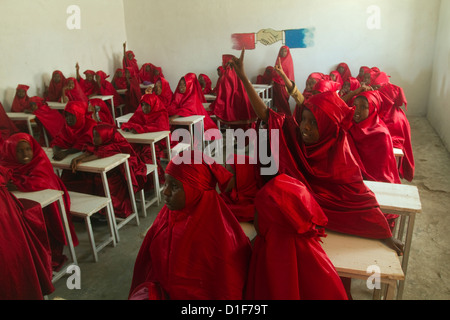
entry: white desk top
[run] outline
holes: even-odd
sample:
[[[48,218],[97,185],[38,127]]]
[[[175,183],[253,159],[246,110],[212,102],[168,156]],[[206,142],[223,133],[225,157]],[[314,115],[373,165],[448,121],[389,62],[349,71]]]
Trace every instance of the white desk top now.
[[[119,129],[118,132],[120,132],[125,138],[128,142],[133,143],[149,144],[150,143],[156,142],[165,138],[170,135],[170,131],[164,131],[152,132],[137,134],[132,133],[123,131]]]
[[[207,101],[210,100],[208,101],[215,100],[216,98],[216,96],[214,95],[209,94],[205,94],[204,96]]]
[[[189,125],[194,124],[198,122],[203,120],[205,116],[203,115],[193,115],[195,116],[181,117],[180,117],[170,120],[170,124],[177,125]]]
[[[60,110],[64,110],[67,104],[68,103],[58,102],[47,101],[47,104],[50,108]]]
[[[404,156],[404,154],[402,150],[402,149],[397,148],[393,148],[394,152],[394,154],[396,157],[400,157]]]
[[[90,172],[97,173],[106,172],[125,162],[130,156],[129,154],[117,154],[112,156],[91,161],[82,163],[78,167],[77,171]],[[52,159],[53,153],[52,148],[43,148],[49,159],[53,167],[59,169],[71,169],[70,165],[72,160],[76,157],[82,154],[82,152],[78,152],[74,154],[69,155],[62,160],[58,161]]]
[[[50,189],[45,190],[30,192],[12,191],[13,194],[19,199],[23,198],[24,199],[32,200],[37,202],[40,203],[41,207],[43,208],[57,200],[65,193],[63,191]]]
[[[116,90],[118,93],[124,95],[122,94],[126,94],[127,90],[128,89],[116,89]]]
[[[125,122],[127,122],[133,115],[133,113],[130,113],[126,114],[116,118],[116,121]]]
[[[94,96],[90,96],[89,99],[99,99],[106,100],[113,99],[114,96],[112,95],[92,95]]]
[[[32,120],[36,118],[36,117],[34,114],[21,112],[7,112],[7,115],[10,119],[15,120]]]

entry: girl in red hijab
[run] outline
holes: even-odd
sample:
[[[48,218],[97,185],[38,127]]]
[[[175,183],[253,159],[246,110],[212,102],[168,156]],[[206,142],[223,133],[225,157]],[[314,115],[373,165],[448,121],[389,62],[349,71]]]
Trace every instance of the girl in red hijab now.
[[[123,69],[130,68],[133,70],[133,74],[136,75],[138,81],[140,84],[139,73],[140,69],[139,68],[134,52],[130,50],[126,51],[126,42],[124,42],[123,47],[124,56],[122,61]]]
[[[96,85],[98,89],[96,93],[100,95],[113,95],[113,100],[115,108],[116,107],[122,104],[123,104],[123,100],[114,87],[107,79],[109,76],[104,72],[100,70],[95,73],[95,75]]]
[[[366,74],[370,74],[371,73],[371,69],[369,67],[365,66],[361,66],[359,72],[358,76],[356,77],[357,79],[360,83],[364,82],[366,78]]]
[[[168,81],[163,77],[160,76],[156,78],[154,87],[153,88],[153,93],[158,96],[158,97],[161,101],[166,109],[169,107],[172,101],[173,97],[173,93],[170,87],[170,85]]]
[[[255,227],[257,231],[251,260],[246,288],[245,299],[268,300],[347,300],[347,295],[341,280],[335,268],[320,244],[320,238],[325,236],[323,228],[327,222],[327,218],[307,187],[299,181],[285,174],[281,174],[271,180],[257,193],[255,198],[256,214]]]
[[[117,68],[115,72],[111,83],[116,90],[121,89],[127,89],[127,84],[124,69]]]
[[[67,78],[65,84],[63,88],[61,102],[66,103],[70,101],[79,101],[87,103],[88,102],[88,98],[85,94],[83,90],[76,79],[72,77],[68,77],[70,78]]]
[[[276,73],[274,73],[273,78],[273,104],[279,113],[288,115],[292,115],[290,108],[289,100],[290,96],[286,91],[283,79]],[[275,65],[280,63],[287,77],[293,82],[295,82],[294,67],[292,58],[289,47],[285,46],[282,46],[279,51]]]
[[[256,84],[265,84],[269,85],[272,84],[273,74],[275,71],[273,66],[267,66],[263,74],[257,76]]]
[[[343,85],[340,91],[339,92],[339,96],[343,97],[344,96],[350,92],[355,90],[359,88],[361,85],[359,81],[355,78],[354,77],[350,77],[345,81],[344,80]]]
[[[133,277],[129,295],[130,300],[139,295],[145,299],[154,298],[180,300],[242,300],[251,252],[250,242],[233,214],[217,193],[216,186],[228,183],[232,174],[223,167],[201,153],[191,151],[173,158],[166,168],[166,182],[163,193],[165,203],[145,237],[140,249],[135,263]],[[157,297],[154,292],[161,293]],[[186,159],[187,163],[181,159]]]
[[[64,117],[58,110],[52,109],[46,103],[43,98],[36,96],[30,98],[30,107],[33,113],[36,117],[38,121],[37,122],[40,128],[41,137],[40,144],[43,145],[43,134],[42,125],[44,129],[45,128],[49,141],[53,140],[63,128],[65,121]]]
[[[344,81],[341,76],[341,74],[337,71],[332,71],[330,74],[330,80],[335,82],[339,83],[339,90],[341,89],[344,82]]]
[[[20,201],[6,188],[7,184],[10,180],[12,173],[10,169],[0,166],[0,249],[2,262],[0,266],[0,300],[43,300],[45,295],[51,294],[55,290],[52,281],[51,250],[48,240],[44,217],[41,207],[37,202],[24,199]]]
[[[91,70],[88,70],[84,71],[85,79],[82,78],[79,73],[79,66],[77,62],[76,67],[76,78],[85,95],[88,97],[92,96],[90,95],[98,94],[98,92],[99,88],[96,81],[95,80],[95,71]]]
[[[101,158],[105,158],[119,153],[130,154],[128,160],[132,184],[134,193],[136,193],[143,188],[147,180],[147,170],[145,164],[134,151],[132,147],[124,137],[117,131],[115,126],[105,123],[98,123],[92,130],[93,138],[91,142],[85,145],[83,154],[77,157],[72,160],[72,171],[75,172],[79,164]],[[126,218],[133,212],[124,168],[121,166],[112,170],[108,175],[108,183],[112,200],[115,216],[122,218]],[[103,183],[97,174],[95,178],[96,193],[101,196],[104,196]]]
[[[211,88],[212,83],[209,77],[205,74],[199,74],[198,79],[199,82],[201,86],[202,92],[204,94],[211,94],[212,90],[212,86]]]
[[[25,112],[30,110],[29,107],[29,98],[27,94],[29,87],[30,86],[19,84],[16,89],[16,93],[11,106],[11,112]]]
[[[340,75],[342,79],[342,81],[345,81],[352,76],[351,73],[350,69],[346,63],[341,63],[337,66],[336,70]]]
[[[243,85],[232,68],[227,64],[231,57],[230,55],[223,55],[223,63],[224,67],[221,79],[216,90],[216,98],[210,105],[211,112],[224,122],[248,121],[253,122],[256,122],[256,117]],[[238,127],[245,129],[252,125],[246,124],[244,125],[238,125]]]
[[[68,220],[74,246],[78,246],[78,240],[71,220],[70,211],[70,199],[65,186],[59,177],[55,174],[52,166],[47,156],[37,141],[31,135],[24,133],[18,133],[8,138],[4,143],[2,149],[1,165],[12,170],[11,182],[19,191],[26,192],[38,191],[46,189],[60,190],[64,192],[63,198],[67,219]],[[64,246],[67,245],[63,223],[57,203],[53,203],[43,209],[49,239],[52,251],[52,264],[54,270],[58,270],[67,259],[63,253]]]
[[[52,73],[52,77],[50,81],[49,86],[45,94],[45,100],[48,101],[57,102],[61,101],[62,93],[62,89],[66,80],[66,79],[62,72],[58,70],[56,70]]]
[[[135,133],[142,133],[162,131],[170,131],[169,119],[167,111],[163,104],[157,96],[153,94],[146,94],[142,96],[140,105],[136,111],[127,123],[122,124],[121,129],[125,131],[129,131]],[[138,144],[132,144],[133,148],[145,164],[153,164],[152,155],[152,151],[150,145]],[[160,183],[164,183],[164,171],[160,163],[160,158],[164,156],[164,151],[166,147],[166,142],[161,140],[155,147]]]
[[[125,70],[125,74],[127,85],[127,90],[125,96],[125,114],[130,113],[134,113],[139,105],[142,94],[141,91],[139,78],[137,73],[135,73],[134,69],[128,66]]]
[[[90,99],[89,101],[87,113],[87,117],[91,118],[97,122],[108,123],[112,125],[116,125],[110,111],[110,109],[106,103],[102,99],[96,98],[94,99]]]
[[[204,115],[204,128],[205,132],[210,129],[214,129],[218,130],[217,126],[207,113],[202,103],[204,103],[205,99],[201,91],[201,88],[196,76],[194,73],[189,73],[181,78],[175,91],[173,97],[171,104],[168,109],[169,117],[186,117],[194,115]],[[211,139],[206,133],[205,139]]]
[[[382,120],[379,119],[377,111],[382,103],[382,99],[378,91],[366,91],[356,96],[352,103],[355,109],[353,120],[353,126],[348,130],[353,143],[349,144],[355,150],[354,154],[361,160],[360,165],[362,173],[364,179],[374,181],[394,183],[401,183],[397,167],[397,162],[393,152],[393,143],[388,129]]]

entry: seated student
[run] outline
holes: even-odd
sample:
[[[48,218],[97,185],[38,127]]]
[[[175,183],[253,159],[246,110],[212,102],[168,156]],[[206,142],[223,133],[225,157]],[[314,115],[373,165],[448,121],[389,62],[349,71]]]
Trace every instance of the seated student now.
[[[349,93],[349,92],[353,91],[357,89],[362,86],[361,85],[360,83],[356,78],[352,77],[350,77],[345,81],[344,81],[341,89],[339,92],[339,96],[342,97]]]
[[[228,64],[228,63],[232,56],[228,55],[223,55],[223,71],[220,82],[216,91],[216,98],[210,105],[211,114],[215,115],[221,120],[230,126],[230,127],[246,129],[253,126],[257,118],[254,112],[243,85],[236,73]],[[230,122],[236,123],[232,125]]]
[[[35,139],[27,133],[18,133],[8,138],[3,144],[0,161],[0,165],[12,170],[11,183],[9,187],[10,190],[18,190],[24,192],[38,191],[48,189],[59,190],[64,192],[63,198],[65,210],[71,233],[74,246],[78,246],[78,240],[71,220],[70,211],[70,200],[66,188],[59,177],[55,174],[52,166],[47,156],[44,151]],[[64,246],[68,244],[66,240],[64,224],[57,204],[53,203],[43,208],[44,216],[52,253],[52,265],[54,270],[58,270],[68,258],[63,254]]]
[[[92,130],[93,139],[90,143],[85,145],[83,154],[73,159],[71,164],[72,172],[76,172],[78,166],[82,163],[111,156],[120,153],[130,154],[129,162],[131,180],[134,193],[142,189],[147,180],[147,170],[145,165],[124,137],[117,131],[115,126],[105,123],[98,123]],[[133,212],[124,168],[121,166],[112,170],[108,175],[108,183],[110,190],[114,212],[117,217],[125,218]],[[100,196],[104,196],[104,191],[100,178],[96,174],[95,179],[96,193]]]
[[[357,95],[352,101],[355,110],[353,118],[353,124],[348,132],[352,142],[350,146],[354,151],[355,158],[360,161],[359,165],[361,169],[363,177],[366,180],[395,183],[401,183],[397,167],[397,162],[393,152],[393,143],[388,129],[384,123],[379,117],[377,112],[383,102],[379,92],[377,91],[366,91]]]
[[[115,72],[113,78],[111,82],[113,86],[116,90],[123,89],[127,89],[127,84],[126,80],[125,73],[124,69],[117,68]]]
[[[204,96],[201,92],[201,89],[196,76],[194,73],[188,73],[180,79],[177,88],[174,93],[172,101],[168,109],[169,118],[186,117],[194,115],[204,115],[204,121],[205,139],[211,139],[206,131],[210,129],[218,129],[216,125],[206,111],[203,105]]]
[[[40,131],[40,137],[39,142],[42,146],[44,143],[43,137],[44,133],[43,129],[45,129],[47,136],[48,140],[51,142],[63,128],[65,121],[64,117],[58,110],[52,109],[49,107],[43,98],[36,96],[29,98],[30,104],[30,108],[32,112],[36,117],[38,126]]]
[[[344,80],[342,79],[341,74],[337,71],[332,71],[330,74],[330,80],[335,82],[339,83],[339,87],[338,89],[339,91],[342,87],[344,83]]]
[[[65,119],[65,123],[62,129],[49,145],[53,148],[54,154],[53,159],[58,160],[64,159],[67,155],[75,153],[82,150],[84,145],[92,141],[92,128],[97,124],[93,119],[86,116],[87,112],[87,104],[80,101],[72,101],[67,103],[64,111]]]
[[[97,88],[96,94],[101,95],[113,95],[113,102],[115,107],[116,107],[124,103],[123,99],[122,98],[118,93],[114,87],[107,79],[109,76],[104,72],[100,70],[95,73],[96,88]],[[109,100],[108,99],[108,104],[110,104]]]
[[[273,105],[276,109],[278,113],[289,115],[292,115],[289,102],[290,96],[286,91],[283,80],[277,73],[273,73]],[[279,51],[275,64],[281,64],[286,75],[290,80],[290,81],[295,82],[294,69],[293,62],[289,47],[285,46],[282,46]]]
[[[140,105],[128,122],[122,124],[121,129],[127,131],[134,133],[142,133],[162,131],[170,131],[169,119],[167,111],[160,99],[154,94],[146,94],[142,96]],[[132,146],[144,163],[153,164],[152,155],[152,150],[150,145],[138,144],[132,144]],[[164,171],[160,163],[160,158],[164,156],[164,151],[166,147],[166,141],[162,141],[155,145],[155,149],[158,168],[159,179],[161,183],[164,183]]]
[[[0,300],[43,300],[45,296],[55,291],[52,281],[51,252],[44,220],[44,216],[40,204],[36,202],[23,199],[19,201],[13,194],[8,191],[6,186],[12,174],[10,169],[0,166],[0,250],[1,254],[0,293]]]
[[[115,123],[109,108],[103,99],[95,98],[89,100],[87,112],[87,116],[91,118],[97,122],[109,123],[110,124],[115,125]]]
[[[8,138],[10,136],[15,133],[19,132],[19,130],[8,116],[5,111],[3,106],[0,101],[0,136],[4,139]]]
[[[377,77],[374,83],[375,86],[380,86],[379,91],[383,100],[382,108],[380,108],[379,115],[386,125],[389,130],[395,148],[402,149],[404,156],[400,158],[399,169],[400,177],[408,181],[412,181],[414,177],[415,164],[411,141],[411,132],[410,125],[405,113],[402,108],[403,104],[405,106],[405,110],[407,110],[407,101],[402,88],[391,83],[385,78],[384,83],[380,82],[383,77]]]
[[[71,77],[70,77],[68,78],[67,78],[64,86],[62,90],[62,94],[61,101],[62,103],[66,103],[70,101],[79,101],[87,103],[88,102],[88,98],[85,94],[83,90],[75,78]]]
[[[328,79],[327,78],[327,76],[325,74],[317,72],[314,72],[309,75],[306,81],[306,85],[304,90],[302,94],[303,95],[305,99],[308,99],[311,95],[312,97],[312,90],[314,87],[314,85],[319,81]]]
[[[64,75],[61,71],[57,70],[56,70],[52,73],[52,77],[50,81],[49,86],[45,88],[44,98],[46,102],[47,101],[57,102],[61,101],[62,93],[62,89],[64,85],[66,79]]]
[[[272,66],[267,66],[263,74],[262,75],[258,75],[256,80],[256,84],[265,84],[269,85],[272,84],[273,79],[274,67]]]
[[[361,83],[365,82],[365,81],[367,78],[366,74],[370,74],[371,70],[369,67],[365,66],[361,66],[359,70],[359,75],[355,78]]]
[[[223,166],[197,151],[189,151],[176,156],[166,167],[166,181],[163,193],[165,204],[148,231],[139,251],[134,267],[129,299],[213,300],[242,300],[251,252],[250,242],[233,214],[217,193],[215,186],[228,183],[232,175]],[[188,163],[181,161],[180,157],[186,158]]]
[[[124,114],[131,113],[135,112],[139,104],[142,95],[138,76],[130,66],[125,69],[125,74],[127,85],[127,90],[125,96],[125,103]]]
[[[198,79],[199,82],[201,86],[202,92],[205,96],[207,94],[211,94],[212,91],[211,82],[210,78],[205,74],[199,74]]]
[[[342,62],[343,63],[339,63],[336,69],[336,70],[340,75],[342,79],[343,82],[347,81],[352,75],[350,69],[346,63]]]
[[[152,91],[161,101],[166,109],[169,107],[172,101],[173,97],[173,93],[170,87],[170,85],[168,81],[163,77],[160,76],[155,79],[155,84]]]
[[[225,164],[225,168],[234,175],[226,189],[221,189],[220,195],[231,210],[239,222],[248,222],[254,220],[255,204],[255,195],[261,187],[263,183],[261,178],[259,165],[250,163],[250,157],[234,154],[232,159]]]
[[[16,93],[13,100],[11,107],[11,112],[25,112],[30,111],[29,101],[29,97],[27,93],[29,86],[21,84],[19,84],[16,89]]]
[[[91,70],[88,70],[84,71],[85,79],[82,78],[79,73],[79,65],[77,61],[76,66],[76,78],[78,82],[84,93],[88,98],[93,95],[98,94],[98,87],[97,83],[95,79],[95,71]]]
[[[348,143],[347,130],[351,123],[353,112],[335,92],[328,92],[315,95],[305,101],[294,85],[294,91],[288,90],[300,106],[302,120],[298,123],[295,118],[277,114],[267,107],[248,81],[243,65],[244,49],[239,59],[235,57],[232,64],[236,72],[243,82],[256,113],[260,119],[268,124],[269,130],[277,129],[279,133],[279,141],[270,142],[278,144],[279,151],[276,157],[279,173],[285,173],[299,180],[307,186],[321,207],[328,219],[327,229],[369,238],[384,239],[387,244],[400,255],[402,251],[402,245],[394,239],[386,218],[381,210],[373,192],[364,184],[360,169],[350,150]]]
[[[281,174],[271,180],[256,194],[255,201],[256,212],[255,227],[257,234],[254,244],[252,258],[250,263],[245,298],[251,300],[347,300],[347,295],[342,282],[335,268],[320,243],[320,238],[325,236],[323,227],[327,224],[327,218],[318,204],[305,185],[299,181],[285,174]]]
[[[148,84],[155,83],[157,78],[159,77],[163,77],[164,79],[164,75],[162,72],[162,68],[156,66],[151,63],[147,63],[143,64],[139,72],[139,76],[141,83]]]
[[[126,51],[126,42],[124,42],[123,45],[123,53],[122,66],[125,71],[126,68],[130,68],[132,69],[132,73],[137,76],[137,80],[140,84],[139,73],[140,69],[139,69],[138,65],[134,52],[130,50]]]

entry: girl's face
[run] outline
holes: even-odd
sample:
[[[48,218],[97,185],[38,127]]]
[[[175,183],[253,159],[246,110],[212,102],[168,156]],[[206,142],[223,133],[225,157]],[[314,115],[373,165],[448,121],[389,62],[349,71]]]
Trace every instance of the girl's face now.
[[[59,83],[61,81],[61,77],[59,73],[54,73],[52,77],[52,79],[55,83]]]
[[[371,81],[371,77],[370,73],[365,73],[364,75],[364,79],[363,77],[365,83],[368,84],[370,84]]]
[[[69,80],[68,83],[68,89],[70,90],[74,89],[75,85],[73,81],[74,80]]]
[[[342,76],[344,74],[345,70],[343,66],[339,66],[337,69],[337,70]]]
[[[283,58],[286,57],[288,52],[287,53],[287,49],[283,47],[284,48],[281,48],[279,55],[282,59]]]
[[[102,144],[102,140],[100,135],[99,134],[96,130],[93,130],[93,142],[95,146],[98,146]]]
[[[363,98],[356,98],[354,101],[355,110],[354,114],[353,119],[356,123],[359,123],[368,118],[369,114],[369,105],[367,100]]]
[[[144,114],[146,114],[150,113],[151,109],[151,105],[145,102],[142,102],[142,110]]]
[[[129,60],[132,60],[134,57],[133,53],[128,53],[127,56]]]
[[[342,89],[343,92],[346,93],[350,91],[350,83],[348,82],[344,82]]]
[[[185,194],[184,189],[182,183],[178,180],[167,174],[165,174],[165,182],[163,191],[164,201],[169,210],[182,210],[185,206]]]
[[[201,86],[204,87],[205,85],[206,84],[204,79],[203,76],[199,75],[198,80]]]
[[[365,72],[364,69],[365,68],[360,68],[359,72],[359,76],[362,77],[363,77]]]
[[[71,127],[75,125],[77,121],[77,119],[75,115],[71,113],[67,112],[65,112],[65,118],[67,125]]]
[[[313,88],[316,83],[316,80],[313,78],[308,78],[306,82],[306,86],[305,90],[309,92],[311,92]]]
[[[156,95],[160,95],[162,91],[162,85],[160,80],[158,80],[155,84],[153,90],[153,91]]]
[[[16,149],[16,157],[17,161],[21,164],[26,164],[30,163],[33,158],[33,151],[30,144],[26,141],[21,141],[17,144]]]
[[[145,71],[148,72],[152,71],[151,70],[151,66],[150,65],[146,65],[145,67]]]
[[[301,137],[305,145],[311,145],[318,142],[318,141],[320,137],[318,127],[315,116],[314,115],[309,109],[305,108],[304,108],[302,112],[302,117],[299,128],[300,126]]]
[[[120,70],[116,72],[116,76],[120,78],[121,76],[122,78],[123,74],[121,70]]]
[[[24,89],[17,89],[16,92],[16,96],[17,94],[18,98],[24,98],[26,95],[26,93]]]
[[[332,81],[336,81],[336,75],[332,73],[331,72],[330,77]]]
[[[184,78],[182,78],[179,83],[178,88],[180,93],[184,94],[186,91],[186,83]]]
[[[90,73],[86,74],[86,80],[90,82],[92,82],[94,80],[94,76]]]

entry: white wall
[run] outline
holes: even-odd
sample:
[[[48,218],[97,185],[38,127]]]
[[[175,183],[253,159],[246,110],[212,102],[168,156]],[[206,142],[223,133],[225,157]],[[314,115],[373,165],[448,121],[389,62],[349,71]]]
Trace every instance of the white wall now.
[[[391,75],[391,82],[403,87],[408,101],[408,114],[425,115],[427,109],[429,85],[431,77],[440,0],[430,0],[424,4],[423,0],[295,0],[191,0],[187,1],[171,0],[160,1],[150,0],[125,0],[124,4],[128,48],[134,51],[139,65],[149,61],[161,67],[173,90],[181,77],[188,72],[209,74],[214,84],[217,78],[216,69],[221,63],[221,56],[225,53],[239,54],[231,45],[230,37],[232,33],[256,32],[264,28],[272,28],[277,30],[301,28],[315,28],[314,41],[315,45],[311,48],[291,50],[294,61],[296,81],[302,90],[308,74],[315,71],[329,73],[339,62],[346,62],[356,77],[361,65],[376,66]],[[246,66],[248,75],[254,79],[268,65],[274,65],[281,41],[268,47],[258,43],[256,49],[246,52]],[[380,7],[380,29],[368,30],[367,21],[372,15],[366,11],[371,4]]]
[[[31,86],[28,92],[29,96],[43,94],[44,82],[48,85],[53,70],[61,70],[66,76],[75,76],[75,65],[78,60],[80,67],[80,73],[87,69],[102,70],[106,72],[113,72],[116,66],[121,65],[122,51],[122,44],[126,39],[123,8],[123,0],[98,0],[92,1],[82,0],[0,0],[0,39],[2,55],[0,62],[0,100],[7,111],[9,110],[18,84],[25,84]],[[67,8],[71,5],[77,5],[80,9],[80,29],[69,30],[66,21],[72,16],[72,12],[67,13]]]
[[[450,68],[450,1],[444,0],[441,4],[439,22],[436,40],[436,44],[434,58],[433,72],[431,82],[428,107],[428,112],[427,117],[434,128],[443,141],[446,148],[450,151]]]

